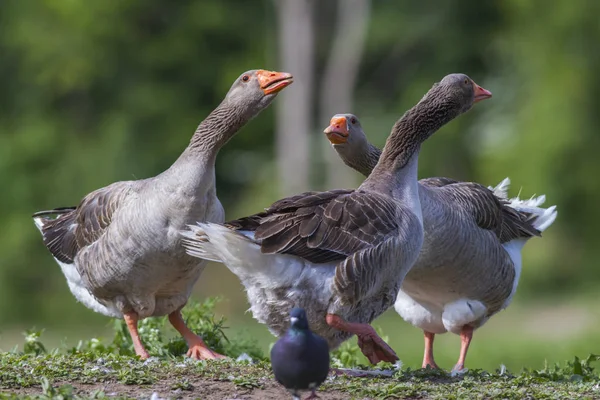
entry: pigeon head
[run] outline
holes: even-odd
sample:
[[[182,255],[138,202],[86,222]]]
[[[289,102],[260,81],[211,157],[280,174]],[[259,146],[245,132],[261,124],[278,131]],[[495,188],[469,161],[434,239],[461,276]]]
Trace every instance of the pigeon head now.
[[[293,308],[290,313],[290,325],[291,329],[298,330],[308,330],[309,328],[307,318],[304,309],[300,308]]]

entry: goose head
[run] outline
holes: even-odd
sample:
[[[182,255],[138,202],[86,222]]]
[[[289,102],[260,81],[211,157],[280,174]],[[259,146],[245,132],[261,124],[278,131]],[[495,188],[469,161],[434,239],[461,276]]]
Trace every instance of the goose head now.
[[[356,170],[366,176],[370,174],[372,170],[377,163],[381,154],[381,150],[369,143],[359,120],[354,114],[346,113],[348,114],[337,114],[332,117],[330,121],[330,125],[323,131],[330,142],[332,146],[345,164]]]
[[[361,147],[367,144],[367,139],[359,120],[354,114],[347,113],[345,114],[336,114],[331,118],[329,126],[323,131],[334,148],[343,147]]]
[[[468,111],[475,103],[492,97],[492,93],[475,83],[470,77],[465,74],[459,73],[454,73],[445,76],[441,81],[435,84],[425,97],[433,98],[435,102],[446,102],[451,103],[452,108],[456,108],[459,114]]]
[[[281,90],[293,83],[293,77],[290,73],[284,72],[270,71],[261,69],[245,71],[234,81],[225,98],[224,102],[231,108],[247,110],[253,115],[257,114],[268,106]]]

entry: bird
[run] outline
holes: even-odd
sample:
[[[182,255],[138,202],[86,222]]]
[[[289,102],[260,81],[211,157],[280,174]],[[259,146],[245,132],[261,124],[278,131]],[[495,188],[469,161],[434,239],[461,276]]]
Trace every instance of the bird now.
[[[259,69],[245,72],[236,79],[223,100],[199,125],[186,148],[170,168],[158,175],[147,179],[117,182],[90,193],[75,207],[65,207],[34,213],[33,219],[43,238],[43,242],[61,268],[70,290],[76,299],[91,310],[107,316],[124,319],[132,339],[135,352],[142,360],[150,357],[138,333],[138,321],[146,317],[167,315],[171,324],[185,339],[189,347],[188,356],[201,359],[211,359],[224,357],[209,348],[202,339],[187,327],[180,312],[187,302],[193,287],[207,263],[187,254],[181,245],[180,229],[195,221],[209,221],[220,222],[224,221],[224,210],[216,195],[215,180],[215,160],[219,150],[249,121],[272,102],[279,92],[293,82],[292,74]]]
[[[477,102],[490,97],[491,93],[476,84],[465,74],[449,74],[434,85],[417,104],[405,113],[395,124],[376,167],[357,190],[337,189],[321,192],[308,192],[279,200],[262,212],[222,224],[199,222],[182,231],[185,246],[189,254],[200,258],[223,263],[240,279],[245,288],[254,318],[265,324],[276,337],[284,334],[287,326],[287,311],[294,306],[304,308],[313,331],[327,340],[330,349],[335,349],[344,341],[356,334],[360,349],[372,364],[398,361],[395,351],[375,331],[370,323],[394,304],[403,279],[416,260],[423,242],[422,216],[417,183],[417,160],[421,143],[444,125],[468,110]]]
[[[272,367],[276,380],[290,392],[294,399],[300,399],[300,390],[312,390],[311,395],[306,399],[317,399],[316,390],[325,380],[329,372],[330,361],[328,344],[326,340],[311,331],[306,316],[305,310],[301,308],[293,308],[290,312],[290,321],[289,328],[286,334],[279,338],[272,348],[270,354]]]
[[[422,178],[419,182],[419,195],[422,208],[425,240],[417,261],[405,278],[395,304],[396,311],[407,321],[424,330],[425,347],[422,367],[438,368],[433,356],[433,335],[450,331],[461,336],[461,346],[459,358],[453,369],[456,373],[463,370],[468,349],[474,330],[482,326],[492,315],[508,307],[516,291],[522,265],[521,252],[524,245],[531,237],[538,236],[552,224],[557,216],[556,206],[541,208],[546,196],[523,200],[516,198],[508,199],[509,177],[495,187],[486,187],[478,183],[457,181],[449,178]],[[345,164],[366,176],[374,170],[382,151],[369,142],[358,118],[355,114],[338,114],[333,116],[324,132],[333,147]]]

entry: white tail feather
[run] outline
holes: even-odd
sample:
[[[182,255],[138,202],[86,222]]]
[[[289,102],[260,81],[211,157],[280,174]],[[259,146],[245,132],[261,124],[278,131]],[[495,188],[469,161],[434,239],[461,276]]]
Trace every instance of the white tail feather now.
[[[230,270],[240,278],[245,286],[259,282],[260,287],[274,287],[291,286],[309,281],[311,285],[323,285],[334,274],[336,263],[320,264],[318,268],[312,267],[309,262],[299,257],[283,254],[263,254],[260,247],[254,240],[252,232],[234,231],[222,225],[213,223],[198,223],[197,225],[189,226],[189,230],[181,232],[183,238],[183,244],[188,254],[202,259],[224,263]]]
[[[492,190],[495,196],[502,199],[507,199],[508,197],[508,191],[510,184],[510,180],[507,176],[505,179],[501,181],[498,185],[494,187],[488,186],[488,189]]]
[[[536,215],[537,217],[533,223],[535,228],[542,232],[552,225],[557,216],[556,205],[546,208],[540,207],[545,201],[545,194],[525,200],[522,200],[517,197],[509,199],[509,206],[519,211],[530,213]]]
[[[35,224],[39,231],[42,232],[42,229],[45,223],[45,219],[42,217],[36,217],[34,218],[33,219]]]
[[[513,198],[508,199],[508,191],[510,184],[510,179],[507,177],[494,187],[488,186],[489,189],[493,191],[494,195],[502,199],[509,201],[509,206],[519,211],[530,213],[538,216],[532,225],[541,232],[547,229],[555,220],[557,216],[556,206],[552,206],[547,208],[539,207],[544,203],[546,199],[545,195],[533,196],[529,199],[525,200],[521,200],[518,195]]]
[[[209,236],[205,230],[205,227],[209,229],[208,224],[203,224],[199,223],[198,225],[188,225],[189,230],[185,231],[181,231],[181,235],[184,237],[183,244],[188,254],[200,258],[211,261],[224,263],[223,255],[215,245],[209,240]]]

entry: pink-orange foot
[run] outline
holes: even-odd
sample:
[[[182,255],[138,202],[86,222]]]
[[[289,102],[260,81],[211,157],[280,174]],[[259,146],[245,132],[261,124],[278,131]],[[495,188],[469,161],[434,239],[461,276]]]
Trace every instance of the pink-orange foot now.
[[[370,325],[361,323],[351,323],[347,322],[337,315],[331,314],[327,314],[326,319],[327,324],[337,329],[356,334],[358,339],[358,345],[363,353],[373,365],[383,361],[393,363],[399,360],[396,354],[393,350],[384,340],[379,337],[374,329]]]
[[[398,357],[394,351],[376,332],[371,326],[366,325],[364,333],[357,333],[358,345],[363,353],[369,360],[374,365],[380,362],[387,362],[394,363],[400,359]]]
[[[423,361],[422,368],[425,369],[429,367],[429,368],[434,369],[440,369],[438,365],[432,360],[428,362]]]
[[[227,358],[224,356],[215,352],[208,347],[201,338],[190,330],[185,323],[179,310],[169,314],[169,320],[172,325],[182,336],[186,341],[189,347],[187,354],[188,357],[198,359],[212,359]]]
[[[138,322],[139,318],[136,312],[124,313],[124,318],[132,340],[136,354],[143,360],[150,358],[149,354],[144,347],[141,341],[138,330]]]
[[[320,399],[320,398],[321,397],[317,396],[316,391],[314,388],[311,393],[312,394],[308,396],[305,400],[309,400]]]
[[[198,340],[197,343],[190,345],[187,354],[188,357],[197,359],[201,360],[206,359],[223,359],[227,357],[216,352],[210,349],[203,341],[199,336],[195,336]],[[189,346],[189,340],[188,343]]]
[[[422,366],[423,369],[429,367],[435,369],[440,369],[437,365],[434,360],[433,353],[433,343],[435,334],[430,332],[424,331],[425,348],[424,352],[424,356]]]
[[[465,367],[464,366],[468,349],[469,349],[470,343],[471,342],[474,329],[470,325],[465,325],[461,330],[460,336],[461,338],[461,346],[459,358],[457,364],[453,367],[452,372],[458,372],[462,371]]]

